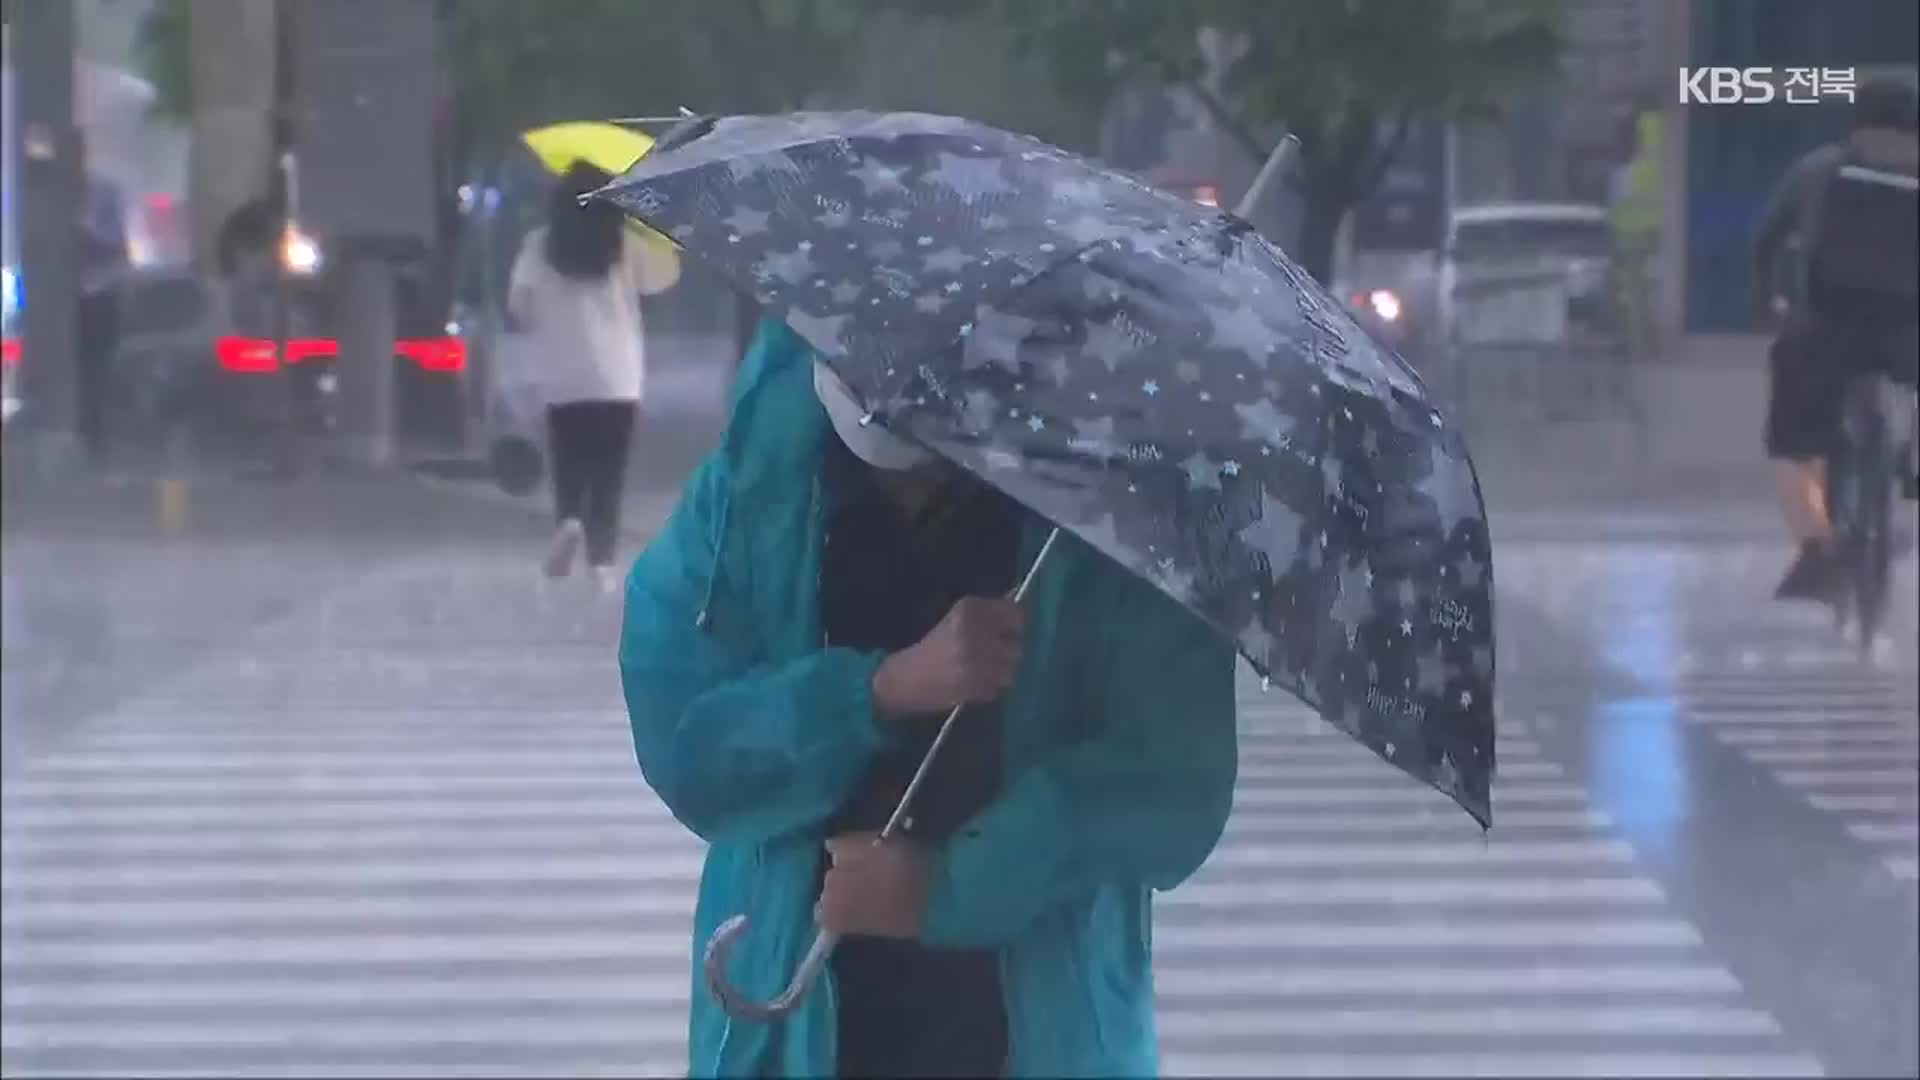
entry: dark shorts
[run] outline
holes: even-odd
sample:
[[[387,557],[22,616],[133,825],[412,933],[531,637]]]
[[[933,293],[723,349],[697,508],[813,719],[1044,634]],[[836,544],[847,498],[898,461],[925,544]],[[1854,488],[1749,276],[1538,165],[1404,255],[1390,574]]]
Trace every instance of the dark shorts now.
[[[1770,458],[1808,461],[1830,456],[1839,434],[1846,381],[1854,376],[1878,371],[1909,387],[1915,380],[1916,354],[1914,323],[1889,324],[1872,319],[1796,318],[1783,328],[1770,349],[1770,396],[1764,440]]]

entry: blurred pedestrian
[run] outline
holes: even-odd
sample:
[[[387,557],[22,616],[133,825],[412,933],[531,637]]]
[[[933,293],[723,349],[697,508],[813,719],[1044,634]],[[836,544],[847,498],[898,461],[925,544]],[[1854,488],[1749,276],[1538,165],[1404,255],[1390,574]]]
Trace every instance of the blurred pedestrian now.
[[[570,575],[582,549],[601,587],[611,593],[618,585],[615,561],[629,447],[645,380],[640,293],[653,290],[651,261],[619,210],[606,202],[580,203],[579,197],[609,182],[611,174],[577,161],[552,188],[547,224],[528,233],[511,271],[508,310],[517,330],[521,373],[545,403],[557,528],[543,566],[550,578]]]
[[[785,985],[817,923],[844,937],[831,962],[831,981],[774,1024],[731,1022],[696,975],[690,1030],[691,1075],[848,1077],[1150,1075],[1158,1071],[1150,967],[1151,890],[1172,888],[1199,867],[1217,842],[1230,807],[1236,767],[1233,649],[1155,588],[1065,536],[1019,606],[1007,599],[1050,527],[983,482],[864,418],[849,391],[788,327],[766,320],[746,358],[722,446],[699,466],[665,531],[640,555],[629,580],[620,660],[637,756],[646,778],[680,821],[710,844],[695,917],[699,942],[735,913],[755,920],[734,961],[741,985],[766,996]],[[873,844],[949,709],[967,706],[895,840]]]
[[[1778,494],[1783,514],[1801,550],[1775,591],[1780,599],[1826,600],[1841,578],[1826,501],[1826,462],[1840,436],[1845,383],[1854,374],[1879,371],[1910,387],[1915,380],[1914,236],[1898,229],[1823,231],[1822,222],[1839,211],[1853,186],[1835,184],[1844,167],[1852,166],[1911,185],[1920,168],[1915,86],[1900,77],[1880,76],[1862,82],[1857,91],[1847,138],[1804,154],[1778,183],[1761,215],[1755,242],[1754,288],[1782,324],[1770,351],[1771,381],[1765,448],[1775,461]]]
[[[85,452],[95,468],[106,466],[110,450],[110,426],[115,364],[121,336],[121,293],[130,262],[124,198],[120,186],[94,171],[84,136],[79,143],[79,161],[84,187],[76,230],[79,267],[79,286],[76,309],[76,426]]]

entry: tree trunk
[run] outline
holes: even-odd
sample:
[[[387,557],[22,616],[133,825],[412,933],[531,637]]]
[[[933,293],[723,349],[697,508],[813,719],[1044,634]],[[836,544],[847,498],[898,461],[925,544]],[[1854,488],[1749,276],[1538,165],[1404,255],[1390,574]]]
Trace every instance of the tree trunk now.
[[[1287,252],[1297,263],[1323,285],[1330,287],[1336,267],[1336,242],[1340,226],[1349,208],[1345,200],[1330,199],[1322,193],[1309,190],[1307,195],[1305,212],[1296,249]]]

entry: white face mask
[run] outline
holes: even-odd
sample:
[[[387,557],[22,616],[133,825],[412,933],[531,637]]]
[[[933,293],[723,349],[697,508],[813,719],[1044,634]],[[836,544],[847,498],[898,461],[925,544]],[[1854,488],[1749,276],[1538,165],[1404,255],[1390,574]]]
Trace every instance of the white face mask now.
[[[824,362],[814,361],[814,389],[837,435],[853,454],[874,468],[893,471],[906,470],[935,461],[935,455],[924,448],[888,432],[877,422],[861,423],[866,413],[843,383]]]

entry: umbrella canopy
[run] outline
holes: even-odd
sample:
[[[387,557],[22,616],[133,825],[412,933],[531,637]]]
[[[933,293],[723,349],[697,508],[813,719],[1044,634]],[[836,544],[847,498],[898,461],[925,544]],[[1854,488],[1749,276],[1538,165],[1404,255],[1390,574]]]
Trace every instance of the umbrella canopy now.
[[[626,171],[652,147],[653,139],[646,134],[609,123],[593,121],[572,121],[553,124],[523,132],[520,139],[548,170],[556,175],[563,173],[576,161],[582,161],[616,176]]]
[[[576,161],[583,162],[616,176],[626,171],[654,146],[652,136],[611,123],[596,121],[568,121],[528,130],[521,134],[521,141],[547,171],[557,176],[567,171]],[[647,242],[647,257],[656,260],[673,279],[678,280],[677,255],[671,240],[635,222],[634,232]]]
[[[949,117],[852,113],[727,119],[640,162],[601,194],[732,276],[807,338],[880,421],[966,467],[1160,587],[1232,640],[1256,668],[1397,766],[1445,792],[1483,824],[1489,823],[1494,748],[1491,562],[1483,505],[1465,447],[1408,366],[1365,334],[1313,279],[1236,218],[1168,195],[1032,139]]]

